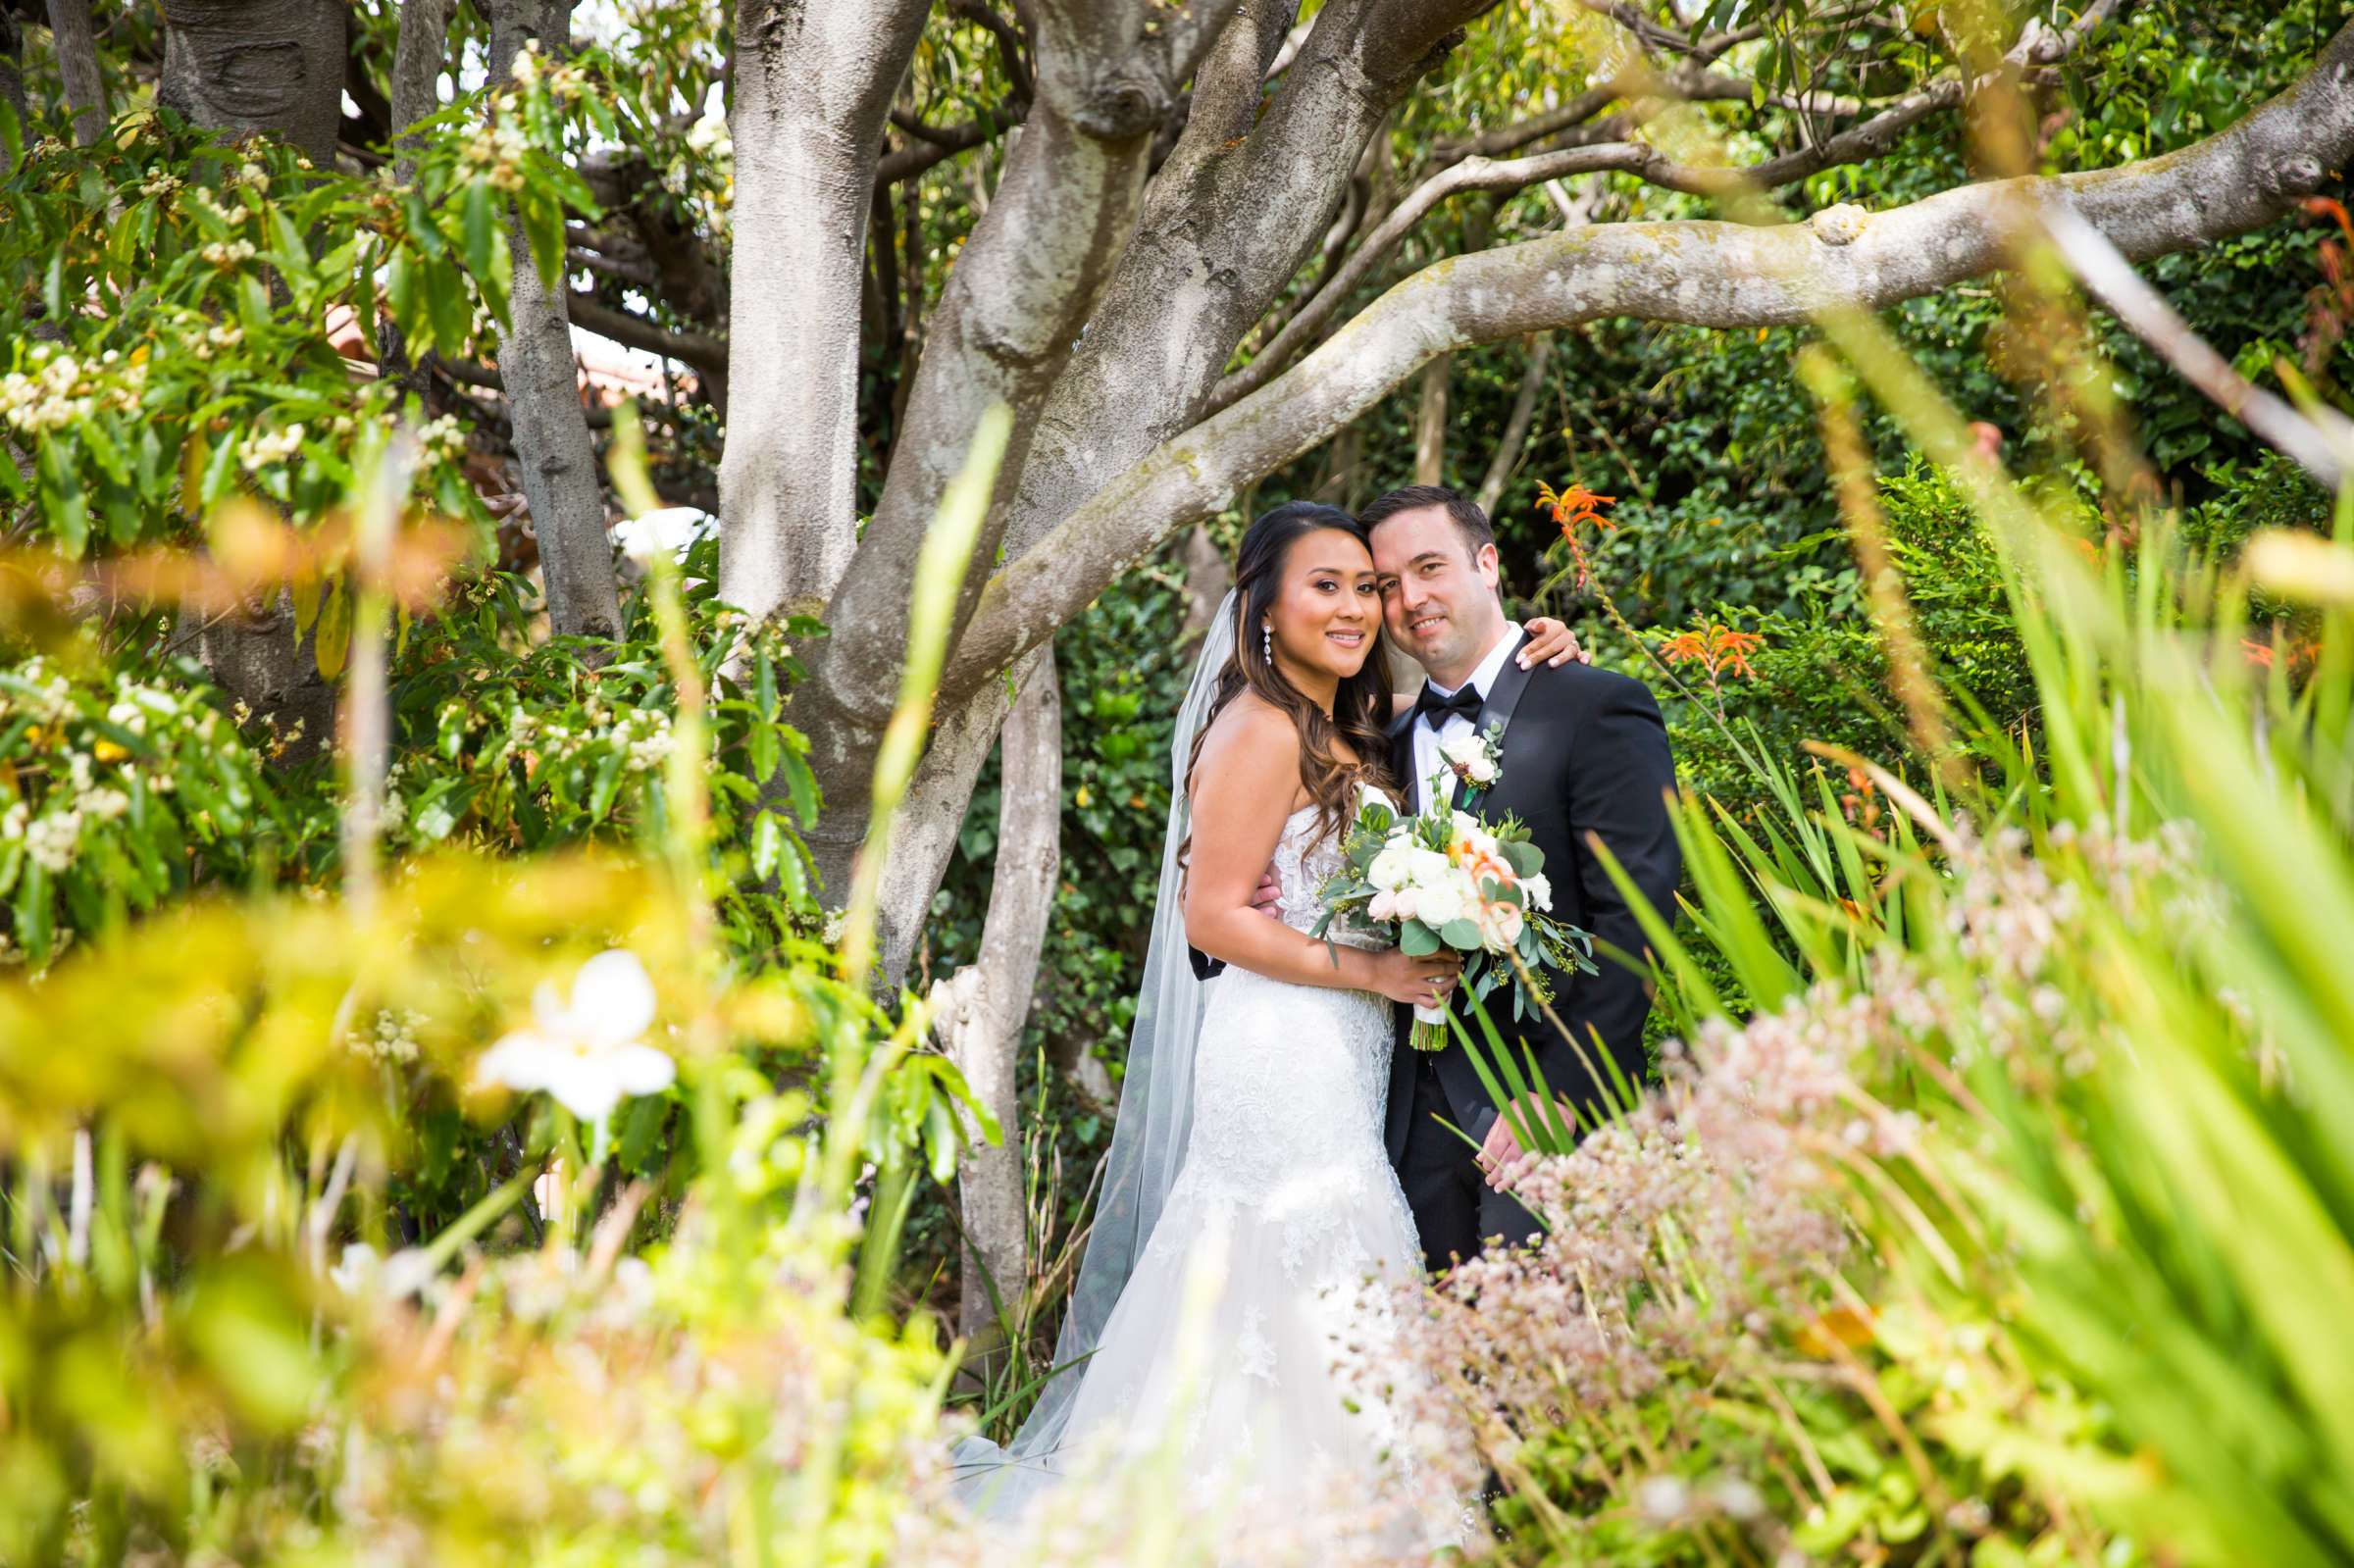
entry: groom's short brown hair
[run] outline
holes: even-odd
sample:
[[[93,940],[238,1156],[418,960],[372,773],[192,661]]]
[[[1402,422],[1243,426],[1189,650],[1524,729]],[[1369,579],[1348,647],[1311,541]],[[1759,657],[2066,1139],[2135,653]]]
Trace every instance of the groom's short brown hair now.
[[[1368,537],[1380,523],[1403,512],[1435,507],[1443,509],[1462,539],[1468,557],[1476,558],[1482,547],[1495,543],[1495,534],[1487,515],[1473,500],[1449,487],[1438,485],[1410,485],[1387,491],[1362,509],[1358,515],[1358,524]]]

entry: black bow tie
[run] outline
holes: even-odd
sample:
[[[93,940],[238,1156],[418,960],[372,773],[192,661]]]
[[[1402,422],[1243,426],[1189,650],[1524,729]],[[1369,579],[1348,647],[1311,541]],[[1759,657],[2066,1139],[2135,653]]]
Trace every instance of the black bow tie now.
[[[1443,695],[1431,684],[1426,683],[1415,702],[1415,715],[1429,723],[1434,731],[1444,728],[1449,715],[1458,714],[1475,722],[1483,703],[1482,695],[1472,683],[1467,683],[1450,695]]]

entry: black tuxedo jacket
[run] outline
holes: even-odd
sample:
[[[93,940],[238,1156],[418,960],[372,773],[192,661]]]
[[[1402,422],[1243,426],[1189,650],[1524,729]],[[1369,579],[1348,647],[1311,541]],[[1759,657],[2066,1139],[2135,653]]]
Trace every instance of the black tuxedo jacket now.
[[[1647,948],[1637,921],[1586,840],[1598,836],[1657,909],[1670,910],[1680,876],[1680,855],[1666,804],[1676,785],[1663,722],[1650,690],[1633,679],[1574,663],[1524,671],[1509,657],[1475,723],[1480,733],[1503,722],[1500,779],[1465,808],[1483,819],[1517,816],[1544,856],[1555,917],[1593,934],[1598,943],[1639,956]],[[1585,1048],[1582,1052],[1538,1014],[1513,1024],[1508,992],[1498,989],[1489,1013],[1509,1042],[1517,1029],[1555,1092],[1580,1106],[1601,1105],[1610,1081],[1587,1069],[1599,1042],[1630,1084],[1641,1082],[1647,1064],[1641,1037],[1652,1000],[1648,979],[1597,950],[1598,974],[1556,977],[1554,1010]],[[1459,1045],[1449,1045],[1432,1062],[1459,1129],[1483,1138],[1500,1113]],[[1386,1133],[1392,1161],[1401,1159],[1408,1137],[1416,1053],[1405,1042],[1411,1010],[1401,1006]],[[1390,728],[1393,768],[1418,811],[1412,741],[1417,715],[1410,709]]]

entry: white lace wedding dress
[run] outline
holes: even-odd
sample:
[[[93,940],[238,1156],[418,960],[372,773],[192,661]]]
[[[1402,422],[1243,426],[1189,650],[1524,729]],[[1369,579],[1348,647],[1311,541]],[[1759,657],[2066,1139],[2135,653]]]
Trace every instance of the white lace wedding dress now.
[[[1193,1117],[1183,1164],[1148,1241],[1081,1373],[1060,1452],[1112,1449],[1115,1463],[1154,1455],[1194,1492],[1216,1497],[1240,1522],[1286,1510],[1296,1519],[1337,1485],[1351,1489],[1360,1510],[1378,1495],[1405,1503],[1392,1534],[1451,1535],[1458,1516],[1452,1502],[1407,1501],[1420,1472],[1398,1388],[1409,1375],[1395,1348],[1399,1289],[1421,1278],[1416,1229],[1384,1148],[1383,1120],[1394,1035],[1392,1004],[1378,994],[1283,983],[1230,966],[1210,983],[1194,1060]],[[1312,806],[1288,819],[1275,855],[1282,921],[1305,933],[1320,916],[1319,887],[1341,862]],[[1197,1279],[1192,1312],[1208,1320],[1187,1322],[1189,1275]],[[1336,941],[1377,944],[1335,930]]]

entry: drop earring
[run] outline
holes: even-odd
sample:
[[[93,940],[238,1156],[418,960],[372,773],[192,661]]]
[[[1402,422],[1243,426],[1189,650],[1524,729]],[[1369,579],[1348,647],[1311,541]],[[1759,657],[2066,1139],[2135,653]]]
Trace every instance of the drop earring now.
[[[1262,625],[1262,661],[1271,667],[1272,661],[1272,637],[1271,625]]]

